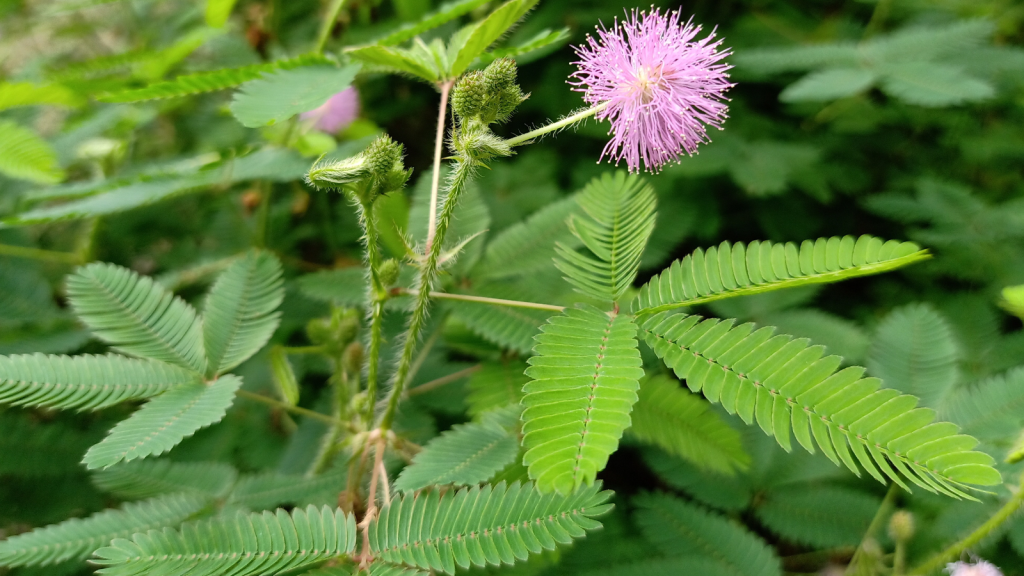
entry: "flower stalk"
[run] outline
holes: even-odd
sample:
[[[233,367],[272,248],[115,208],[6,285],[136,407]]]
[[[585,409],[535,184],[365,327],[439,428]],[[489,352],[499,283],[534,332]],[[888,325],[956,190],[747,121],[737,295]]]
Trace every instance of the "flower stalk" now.
[[[512,147],[518,146],[529,143],[544,135],[565,129],[601,112],[609,106],[611,102],[605,102],[590,107],[574,114],[565,117],[559,120],[542,127],[512,138],[507,140],[507,144]]]

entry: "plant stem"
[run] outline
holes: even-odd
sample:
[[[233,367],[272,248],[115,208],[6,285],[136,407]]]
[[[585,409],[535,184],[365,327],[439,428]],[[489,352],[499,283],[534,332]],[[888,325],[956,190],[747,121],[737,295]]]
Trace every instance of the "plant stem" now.
[[[867,559],[864,554],[865,542],[873,539],[875,534],[881,529],[886,519],[889,515],[894,506],[894,502],[899,489],[897,484],[891,484],[887,493],[865,533],[860,544],[857,548],[845,573],[846,576],[860,576],[865,573],[861,566]],[[868,571],[867,574],[873,574],[873,571]]]
[[[269,221],[270,203],[272,191],[272,184],[268,182],[264,182],[262,186],[263,189],[258,209],[256,239],[255,244],[261,248],[265,248],[267,244]]]
[[[440,182],[440,170],[443,147],[446,110],[449,93],[454,83],[454,79],[440,83],[441,92],[435,141],[429,213],[428,228],[426,240],[426,251],[430,251],[436,234],[438,193]]]
[[[908,573],[917,576],[926,576],[939,569],[948,562],[958,559],[962,552],[977,544],[994,530],[1011,518],[1018,510],[1024,500],[1024,478],[1022,478],[1022,486],[1017,486],[1015,492],[1002,508],[1001,508],[981,526],[969,535],[933,556],[923,563],[912,569]]]
[[[421,394],[440,387],[449,383],[454,382],[471,375],[475,373],[481,369],[481,365],[476,365],[436,379],[410,389],[406,393],[406,397]]]
[[[501,306],[534,309],[558,312],[564,311],[565,307],[556,305],[502,299],[486,297],[432,291],[428,294],[432,298],[462,301],[473,302]],[[414,292],[404,289],[399,291],[400,294],[411,294]]]
[[[372,303],[370,310],[370,340],[367,358],[367,404],[366,419],[367,425],[372,423],[375,406],[378,380],[379,360],[382,335],[383,303],[388,296],[379,276],[379,269],[381,262],[381,256],[379,248],[379,236],[373,211],[373,203],[369,202],[358,202],[360,223],[364,231],[365,258],[367,267],[370,271],[367,290],[368,294],[368,301]]]
[[[353,432],[352,426],[348,423],[340,420],[336,418],[297,406],[294,406],[270,397],[240,389],[235,393],[240,397],[259,402],[299,415],[305,416],[311,418],[333,425],[340,426]]]
[[[340,12],[345,3],[345,0],[334,0],[329,7],[324,20],[321,24],[318,36],[317,43],[314,48],[314,53],[319,54],[323,54],[324,48]]]
[[[80,255],[76,253],[53,251],[43,249],[0,244],[0,256],[6,256],[75,265],[83,263],[83,259]]]
[[[425,323],[430,301],[431,287],[436,274],[443,241],[459,199],[474,170],[473,160],[461,159],[455,162],[447,193],[441,211],[438,216],[435,241],[427,251],[426,258],[420,269],[419,282],[415,305],[409,323],[406,338],[393,381],[386,410],[378,426],[385,431],[389,430],[392,423],[409,374],[420,333]]]
[[[611,102],[605,102],[589,108],[537,129],[507,140],[507,144],[513,147],[524,144],[546,134],[557,131],[572,125],[598,113],[606,108]]]

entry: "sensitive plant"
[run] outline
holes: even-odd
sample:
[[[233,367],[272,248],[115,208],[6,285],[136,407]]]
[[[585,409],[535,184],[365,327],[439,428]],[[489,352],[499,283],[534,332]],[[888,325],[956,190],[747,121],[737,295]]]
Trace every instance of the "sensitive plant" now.
[[[612,121],[604,155],[653,172],[709,141],[705,127],[725,127],[728,49],[675,12],[634,12],[580,47],[573,81],[589,107],[514,137],[500,128],[532,97],[521,89],[516,58],[565,39],[563,34],[542,34],[521,45],[488,50],[537,3],[511,0],[447,37],[426,33],[482,7],[484,2],[457,1],[371,42],[343,49],[340,62],[323,55],[343,2],[332,3],[311,55],[105,91],[99,98],[112,102],[181,96],[240,85],[228,110],[243,126],[260,127],[268,146],[238,159],[164,168],[119,190],[117,182],[70,184],[38,192],[36,198],[71,200],[14,214],[7,225],[90,220],[219,183],[305,178],[314,212],[338,196],[353,228],[361,264],[300,276],[292,288],[332,303],[329,314],[308,320],[302,345],[274,339],[290,316],[284,276],[292,258],[271,243],[271,188],[254,189],[257,247],[156,280],[119,265],[83,265],[65,279],[67,308],[101,345],[71,356],[30,351],[0,357],[0,402],[44,416],[53,410],[106,411],[125,402],[146,402],[85,451],[82,462],[96,487],[128,504],[15,535],[0,543],[0,562],[9,567],[77,570],[85,560],[105,574],[263,574],[302,570],[310,574],[414,574],[500,567],[509,571],[585,571],[573,558],[601,557],[606,570],[781,575],[782,560],[755,526],[812,551],[851,547],[843,556],[849,573],[928,574],[996,535],[1019,507],[1024,490],[1003,495],[1003,467],[991,453],[1020,458],[1012,400],[1019,397],[1020,370],[996,376],[1000,359],[974,368],[986,378],[960,387],[963,348],[1019,350],[993,330],[965,327],[925,304],[897,309],[880,322],[870,346],[858,347],[848,325],[809,322],[790,308],[818,286],[932,263],[927,230],[914,242],[839,234],[805,241],[728,240],[691,251],[654,273],[647,261],[660,223],[673,217],[657,208],[665,198],[640,175],[607,169],[572,197],[549,204],[492,236],[483,178],[542,137],[593,118]],[[427,82],[440,93],[432,169],[418,178],[406,226],[395,223],[412,170],[406,167],[407,142],[381,134],[329,151],[313,131],[336,97],[359,75],[393,71]],[[270,406],[291,438],[285,471],[250,472],[220,461],[189,462],[174,455],[235,409],[236,399]],[[991,513],[979,529],[941,541],[916,536],[910,507],[920,513],[937,508]],[[652,490],[623,497],[603,488],[601,479],[623,444],[662,479]],[[922,192],[914,216],[913,200],[877,197],[875,204],[912,220],[957,229]],[[439,435],[421,429],[428,410],[464,420]],[[1005,290],[1002,306],[1019,314],[1020,289]],[[271,382],[277,396],[254,392],[248,380]],[[321,390],[310,390],[308,372],[327,374]],[[204,295],[188,292],[198,277],[211,283]],[[873,492],[856,481],[860,475],[888,488]],[[992,565],[981,561],[947,565],[961,571]],[[878,543],[887,520],[891,555]],[[749,508],[753,519],[743,526],[734,517]],[[792,337],[769,321],[798,328]],[[90,259],[88,247],[67,262]],[[26,424],[12,409],[12,428]],[[470,393],[450,392],[461,381]]]

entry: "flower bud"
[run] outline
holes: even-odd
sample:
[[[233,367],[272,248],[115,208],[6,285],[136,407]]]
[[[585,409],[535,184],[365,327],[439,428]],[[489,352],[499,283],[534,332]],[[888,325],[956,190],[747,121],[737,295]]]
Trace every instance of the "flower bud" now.
[[[488,91],[495,92],[503,90],[516,85],[517,79],[517,67],[515,61],[511,58],[505,57],[494,61],[484,70],[484,77]]]
[[[394,259],[388,259],[381,263],[378,272],[379,277],[382,284],[385,288],[392,286],[397,282],[400,271],[400,265],[398,261]]]
[[[484,125],[507,120],[515,109],[526,97],[516,83],[517,69],[514,60],[506,57],[493,62],[483,71],[474,71],[463,76],[456,85],[452,95],[452,106],[455,113],[463,124],[475,119],[482,121]]]
[[[357,183],[371,175],[370,166],[363,154],[337,161],[324,161],[323,157],[314,164],[307,174],[305,179],[306,183],[317,189],[323,189],[340,190],[343,185]]]
[[[395,164],[401,162],[403,150],[403,146],[397,143],[386,135],[382,135],[373,141],[365,150],[362,154],[366,159],[369,165],[369,170],[373,177],[378,179],[386,176],[395,168]]]
[[[364,351],[362,344],[359,342],[351,342],[345,349],[342,358],[342,366],[344,371],[350,374],[359,374],[362,368],[363,355]]]
[[[306,182],[319,189],[323,188],[341,190],[347,185],[351,185],[348,189],[353,191],[363,203],[372,203],[378,195],[402,188],[410,176],[412,170],[406,170],[402,162],[403,147],[385,134],[375,140],[359,155],[342,160],[330,161],[318,160],[306,175]]]
[[[452,93],[452,106],[453,110],[460,120],[473,118],[482,114],[486,105],[487,95],[487,90],[483,72],[475,71],[466,74],[458,81]]]
[[[915,524],[913,515],[908,511],[902,510],[898,510],[890,518],[888,530],[890,537],[897,542],[904,542],[908,541],[913,537],[915,530]]]
[[[324,348],[327,354],[337,357],[343,353],[346,347],[358,337],[360,312],[354,309],[335,308],[329,318],[317,318],[309,321],[306,326],[306,333],[311,342]]]

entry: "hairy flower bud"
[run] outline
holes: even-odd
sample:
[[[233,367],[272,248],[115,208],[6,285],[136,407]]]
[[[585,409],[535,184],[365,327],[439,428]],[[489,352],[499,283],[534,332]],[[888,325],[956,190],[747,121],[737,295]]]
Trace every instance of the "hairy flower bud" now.
[[[480,115],[485,109],[487,97],[487,90],[483,72],[475,71],[466,74],[458,81],[453,90],[451,99],[453,111],[460,120],[473,118]]]
[[[379,277],[382,284],[385,288],[389,287],[396,283],[398,279],[400,271],[400,265],[398,261],[394,259],[388,259],[381,263],[378,272]]]
[[[318,160],[306,175],[306,182],[319,189],[324,188],[339,190],[348,185],[348,189],[356,194],[362,202],[372,203],[377,196],[403,187],[411,174],[411,170],[405,170],[402,160],[403,146],[386,135],[382,135],[375,140],[359,155],[342,160],[330,161]]]
[[[909,511],[899,510],[894,513],[890,518],[888,530],[890,536],[894,541],[903,542],[909,541],[913,536],[915,531],[915,524],[913,515]]]
[[[403,146],[392,139],[387,135],[382,135],[373,141],[365,150],[362,154],[366,159],[370,172],[374,178],[380,178],[385,177],[395,168],[395,164],[401,162],[403,151]]]
[[[517,69],[514,60],[506,57],[493,62],[483,71],[474,71],[463,76],[456,85],[452,94],[452,106],[456,115],[463,124],[477,119],[486,124],[506,121],[517,107],[526,97],[516,83]]]
[[[342,356],[342,366],[345,371],[350,374],[359,374],[362,368],[363,355],[364,351],[362,344],[359,342],[352,342],[346,347]]]
[[[515,61],[510,58],[507,57],[498,59],[493,62],[485,69],[484,74],[485,82],[489,91],[499,91],[516,85],[517,79],[517,67]]]
[[[308,172],[305,179],[306,183],[317,189],[325,189],[340,190],[344,185],[359,182],[371,175],[370,166],[363,154],[344,159],[335,161],[325,161],[322,156]]]
[[[306,324],[306,333],[311,342],[324,348],[329,355],[336,356],[341,355],[347,346],[358,337],[360,314],[358,310],[343,308],[334,308],[330,317],[313,319]]]

